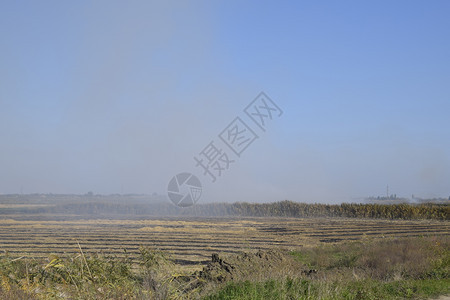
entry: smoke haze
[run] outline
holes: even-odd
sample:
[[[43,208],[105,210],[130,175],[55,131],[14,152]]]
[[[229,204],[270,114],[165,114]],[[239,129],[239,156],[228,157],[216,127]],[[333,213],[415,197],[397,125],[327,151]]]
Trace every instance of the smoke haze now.
[[[183,3],[172,1],[155,2],[85,1],[66,3],[55,1],[21,3],[13,1],[0,3],[1,49],[0,62],[0,193],[126,193],[165,194],[169,180],[177,173],[190,172],[198,176],[204,187],[202,201],[276,201],[285,199],[309,202],[340,202],[362,197],[384,195],[387,184],[393,193],[403,197],[450,197],[450,59],[449,1],[420,2],[330,3],[323,5],[294,3],[288,4],[249,2],[245,4],[196,1]],[[283,111],[283,115],[268,124],[266,132],[257,131],[259,138],[213,183],[195,164],[194,158],[237,116],[245,116],[243,110],[263,90]]]

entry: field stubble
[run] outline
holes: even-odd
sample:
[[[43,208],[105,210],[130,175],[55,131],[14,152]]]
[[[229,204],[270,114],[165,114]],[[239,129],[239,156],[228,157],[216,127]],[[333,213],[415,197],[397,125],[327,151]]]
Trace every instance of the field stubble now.
[[[162,250],[170,255],[175,261],[190,270],[199,270],[205,262],[209,260],[213,253],[226,254],[239,253],[243,251],[278,249],[294,251],[302,247],[314,247],[322,244],[339,243],[347,241],[381,238],[448,235],[450,227],[449,222],[428,220],[418,221],[316,218],[203,218],[132,220],[84,220],[62,221],[35,221],[17,220],[5,218],[0,221],[0,251],[16,256],[22,256],[36,258],[47,258],[50,254],[65,255],[79,253],[78,242],[86,253],[101,253],[105,255],[137,257],[141,246]]]

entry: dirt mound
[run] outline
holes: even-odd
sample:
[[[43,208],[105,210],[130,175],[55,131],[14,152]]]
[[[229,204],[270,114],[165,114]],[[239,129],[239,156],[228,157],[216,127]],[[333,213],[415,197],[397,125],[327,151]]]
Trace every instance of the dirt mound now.
[[[235,272],[235,266],[227,262],[220,258],[218,254],[212,254],[211,262],[210,262],[204,267],[202,271],[194,273],[194,276],[208,281],[221,282],[227,281],[233,279],[233,275]]]
[[[239,280],[246,279],[250,276],[257,274],[266,273],[271,270],[278,269],[284,265],[292,265],[293,261],[290,257],[284,253],[274,250],[261,251],[261,250],[255,253],[241,253],[233,256],[229,256],[225,258],[221,258],[218,254],[213,254],[209,263],[201,271],[194,273],[197,278],[208,281],[219,282],[223,282],[231,280]]]
[[[289,276],[303,276],[304,269],[304,265],[295,260],[291,255],[285,251],[271,250],[260,250],[256,252],[235,254],[221,257],[216,253],[212,254],[211,259],[201,270],[187,276],[179,276],[175,279],[184,285],[184,291],[191,291],[198,288],[203,289],[230,281],[238,281],[253,280],[260,281],[272,278],[281,278]]]

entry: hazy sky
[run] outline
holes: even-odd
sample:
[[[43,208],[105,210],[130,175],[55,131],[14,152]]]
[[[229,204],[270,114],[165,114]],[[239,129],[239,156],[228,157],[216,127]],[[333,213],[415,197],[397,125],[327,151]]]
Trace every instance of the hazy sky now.
[[[449,197],[450,191],[450,1],[300,1],[0,1],[0,193],[70,193],[165,193],[171,176],[181,172],[191,172],[198,176],[204,187],[202,201],[268,201],[283,200],[335,202],[360,197],[385,194],[387,184],[397,196]],[[254,130],[260,137],[238,158],[224,148],[235,161],[213,184],[193,160],[236,116],[245,117],[243,110],[263,90],[283,111],[283,115],[271,121],[265,132]]]

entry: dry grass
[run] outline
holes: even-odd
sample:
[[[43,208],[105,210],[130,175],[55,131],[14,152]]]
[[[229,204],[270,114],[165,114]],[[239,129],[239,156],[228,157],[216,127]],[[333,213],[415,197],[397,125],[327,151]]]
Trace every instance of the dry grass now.
[[[292,252],[281,249],[263,250],[217,256],[199,271],[192,273],[174,262],[172,258],[162,251],[141,247],[135,260],[128,257],[107,256],[88,252],[80,246],[77,254],[61,256],[51,255],[45,260],[28,259],[23,257],[14,258],[7,256],[0,257],[0,299],[67,299],[195,299],[209,295],[214,299],[221,299],[228,295],[238,295],[238,299],[270,299],[279,294],[281,298],[308,299],[386,299],[392,295],[409,296],[419,293],[425,295],[435,295],[449,292],[448,287],[450,272],[450,238],[446,236],[430,237],[372,239],[300,248]],[[256,298],[249,298],[247,293],[252,293]]]

